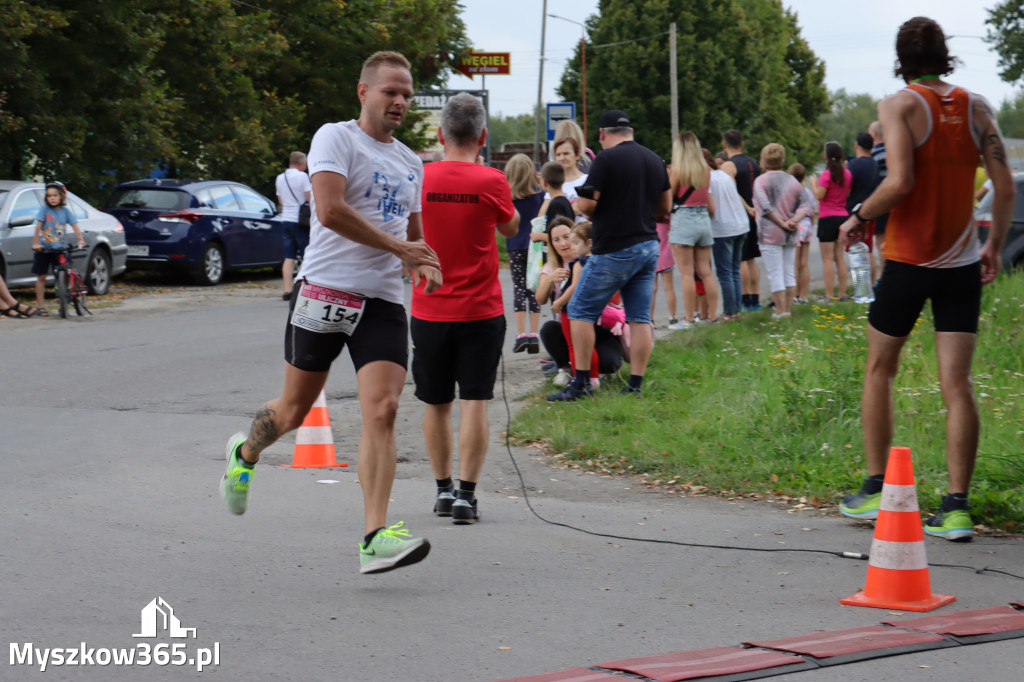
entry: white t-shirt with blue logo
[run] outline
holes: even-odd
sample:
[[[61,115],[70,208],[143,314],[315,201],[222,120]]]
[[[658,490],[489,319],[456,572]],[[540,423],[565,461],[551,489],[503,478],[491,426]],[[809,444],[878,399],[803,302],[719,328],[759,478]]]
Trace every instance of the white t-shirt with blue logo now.
[[[43,223],[40,230],[39,243],[44,249],[62,249],[66,247],[65,236],[66,227],[77,223],[67,206],[55,208],[45,204],[40,209],[35,219]]]
[[[379,142],[361,130],[355,120],[323,125],[314,136],[307,159],[310,177],[319,172],[334,172],[346,177],[346,202],[371,223],[399,239],[406,239],[409,215],[421,212],[422,162],[408,147],[396,140],[386,143]],[[321,225],[318,219],[314,196],[311,201],[311,222],[310,243],[306,249],[299,276],[314,283],[400,304],[405,303],[401,261],[393,254],[352,241]]]

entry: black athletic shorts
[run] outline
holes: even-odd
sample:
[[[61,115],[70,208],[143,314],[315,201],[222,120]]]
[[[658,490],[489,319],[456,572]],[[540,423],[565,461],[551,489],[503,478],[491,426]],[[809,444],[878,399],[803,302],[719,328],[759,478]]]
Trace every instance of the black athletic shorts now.
[[[828,243],[829,242],[836,242],[838,238],[840,228],[849,216],[832,216],[819,218],[817,230],[817,235],[820,242]]]
[[[455,385],[459,387],[459,398],[463,400],[491,400],[506,329],[504,315],[482,320],[454,322],[434,322],[412,318],[410,325],[413,347],[412,373],[416,385],[415,396],[426,404],[439,405],[451,403],[455,398]]]
[[[904,337],[910,334],[922,310],[926,300],[930,299],[936,332],[954,332],[977,333],[981,294],[981,262],[955,268],[941,269],[923,267],[887,260],[875,292],[875,300],[869,308],[868,321],[877,330],[892,337]]]
[[[408,363],[408,318],[404,306],[376,298],[366,298],[364,311],[352,335],[341,333],[318,333],[293,325],[291,319],[302,282],[298,281],[293,288],[285,337],[285,361],[299,369],[312,372],[324,372],[329,370],[333,362],[347,345],[356,373],[367,363],[378,361],[388,361],[407,369]]]
[[[742,261],[752,260],[762,255],[759,247],[756,221],[750,217],[750,229],[742,249]]]

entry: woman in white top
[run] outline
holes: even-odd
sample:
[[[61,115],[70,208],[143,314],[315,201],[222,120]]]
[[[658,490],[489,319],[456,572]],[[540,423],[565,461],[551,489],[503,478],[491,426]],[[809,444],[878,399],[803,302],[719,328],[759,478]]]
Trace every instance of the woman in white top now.
[[[562,186],[562,191],[572,204],[578,219],[581,214],[576,205],[577,194],[576,187],[585,184],[588,176],[580,171],[578,167],[582,151],[577,140],[571,137],[557,139],[554,146],[555,161],[561,165],[565,171],[565,180]]]

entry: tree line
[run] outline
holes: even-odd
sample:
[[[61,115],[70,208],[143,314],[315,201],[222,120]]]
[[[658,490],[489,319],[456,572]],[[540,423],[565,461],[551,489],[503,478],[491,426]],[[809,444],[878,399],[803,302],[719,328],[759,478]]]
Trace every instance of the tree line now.
[[[325,122],[354,118],[360,109],[355,90],[362,61],[378,49],[395,49],[409,57],[416,85],[427,88],[442,83],[453,56],[468,48],[458,0],[91,0],[0,0],[0,149],[0,178],[59,178],[92,202],[102,201],[112,184],[148,176],[158,168],[170,177],[234,179],[273,194],[273,178],[284,167],[289,151],[307,149],[313,133]],[[401,132],[412,146],[422,145],[413,126]]]

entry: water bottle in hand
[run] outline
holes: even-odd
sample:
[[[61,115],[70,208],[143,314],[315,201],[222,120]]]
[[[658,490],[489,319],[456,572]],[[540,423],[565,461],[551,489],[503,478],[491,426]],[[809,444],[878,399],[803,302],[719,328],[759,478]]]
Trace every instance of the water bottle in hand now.
[[[867,245],[863,242],[856,242],[850,246],[847,254],[850,271],[854,286],[854,300],[858,303],[871,303],[874,299],[873,290],[871,280],[871,273],[870,252]]]

